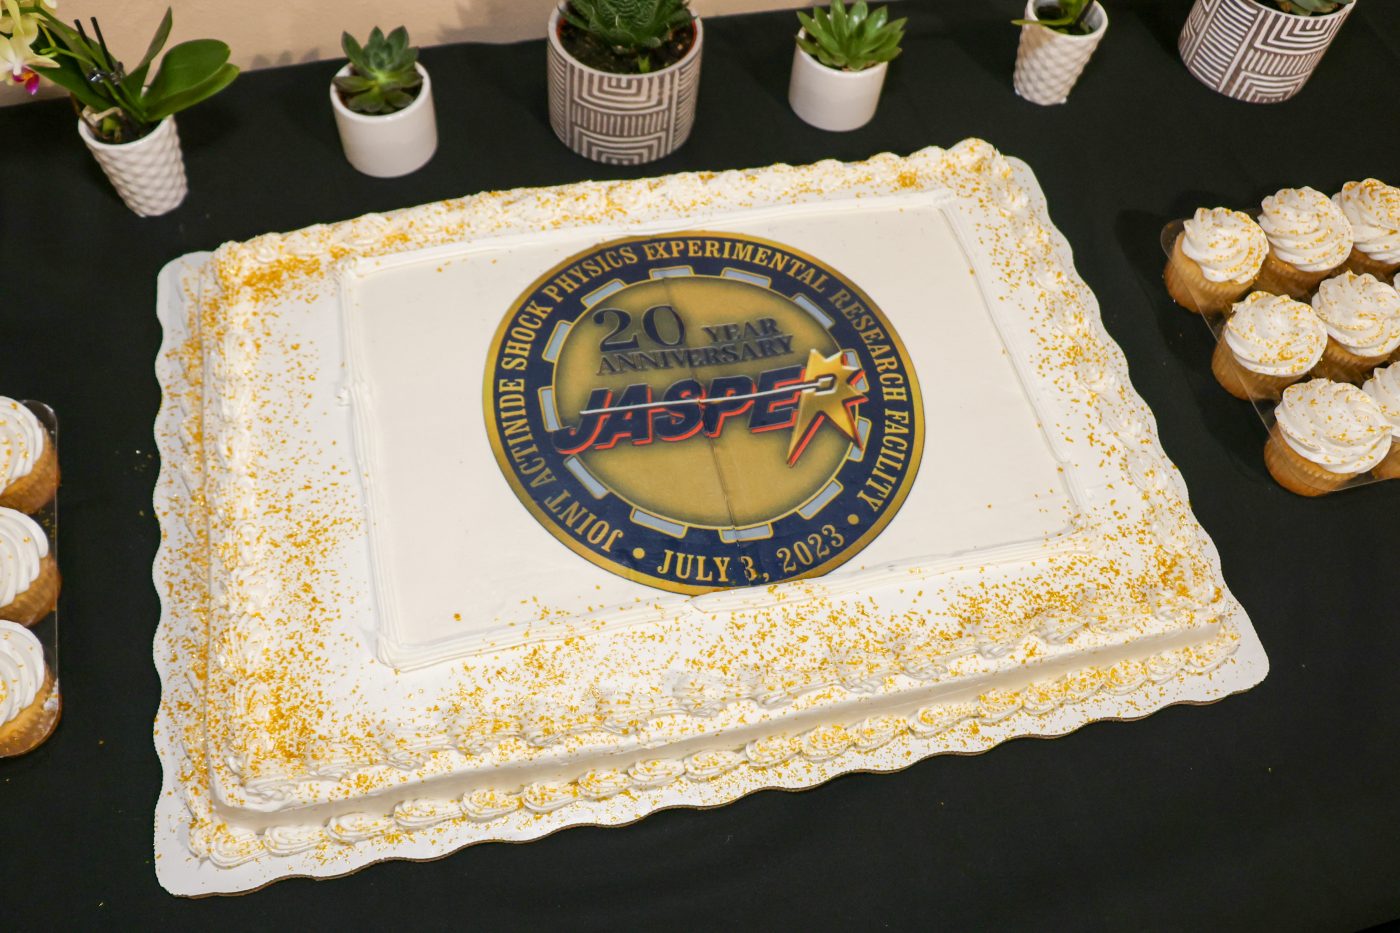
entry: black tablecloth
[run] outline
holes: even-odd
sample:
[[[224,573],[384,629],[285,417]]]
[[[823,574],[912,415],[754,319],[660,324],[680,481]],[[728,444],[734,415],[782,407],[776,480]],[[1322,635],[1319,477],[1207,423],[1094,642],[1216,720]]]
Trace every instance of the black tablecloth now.
[[[1399,482],[1308,501],[1281,490],[1264,471],[1260,420],[1213,382],[1207,328],[1167,299],[1160,281],[1159,227],[1199,205],[1250,206],[1279,187],[1309,184],[1327,192],[1369,175],[1400,183],[1400,10],[1392,0],[1363,0],[1304,93],[1282,106],[1245,106],[1209,92],[1181,67],[1174,44],[1190,0],[1110,2],[1111,29],[1067,106],[1040,108],[1014,97],[1010,85],[1019,1],[902,3],[911,20],[905,55],[892,66],[877,119],[854,134],[827,134],[800,123],[785,103],[795,21],[789,12],[709,22],[696,132],[680,153],[639,170],[601,167],[570,154],[547,126],[542,43],[429,48],[422,58],[433,74],[442,146],[425,170],[392,182],[356,175],[340,153],[325,90],[335,63],[301,65],[245,74],[224,94],[179,118],[192,192],[168,217],[142,221],[124,209],[79,141],[66,102],[0,110],[0,394],[48,400],[63,419],[63,726],[41,751],[0,765],[0,927],[245,925],[273,922],[592,928],[840,925],[959,929],[992,925],[1087,929],[1225,927],[1276,929],[1352,928],[1400,915]],[[151,369],[161,337],[154,311],[156,271],[171,258],[225,242],[488,189],[908,151],[978,135],[1032,165],[1141,392],[1157,415],[1163,445],[1187,478],[1197,515],[1218,545],[1230,586],[1251,615],[1273,665],[1262,686],[1208,708],[1172,707],[1136,724],[1097,724],[1052,742],[1012,741],[982,756],[931,758],[893,776],[848,775],[804,794],[761,792],[714,812],[661,812],[628,829],[576,829],[527,845],[484,844],[430,864],[388,863],[338,881],[289,880],[244,898],[179,901],[158,888],[152,864],[152,814],[161,776],[150,733],[160,687],[149,653],[160,607],[149,575],[159,533],[149,502],[158,467],[151,432],[160,394]]]

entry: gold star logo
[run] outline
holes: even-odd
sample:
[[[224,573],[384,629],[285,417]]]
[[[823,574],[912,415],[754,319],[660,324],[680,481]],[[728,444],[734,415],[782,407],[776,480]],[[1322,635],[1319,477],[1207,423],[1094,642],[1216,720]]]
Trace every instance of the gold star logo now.
[[[803,383],[810,384],[802,392],[789,448],[787,461],[790,466],[796,463],[822,423],[829,423],[847,437],[860,444],[854,408],[867,397],[850,384],[860,372],[859,366],[846,366],[843,358],[844,351],[839,350],[828,359],[812,348],[803,375]]]

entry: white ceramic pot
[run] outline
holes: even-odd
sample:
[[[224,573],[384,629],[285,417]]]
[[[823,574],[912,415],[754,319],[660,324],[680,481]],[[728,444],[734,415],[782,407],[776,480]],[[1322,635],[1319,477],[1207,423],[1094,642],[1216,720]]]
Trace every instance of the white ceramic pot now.
[[[845,71],[826,66],[799,46],[795,50],[789,89],[789,101],[795,113],[806,122],[821,129],[832,131],[850,131],[866,125],[875,115],[889,63],[882,62],[860,71]],[[799,31],[799,39],[805,34]]]
[[[703,41],[703,24],[698,16],[693,20],[694,40],[684,58],[664,69],[646,74],[611,74],[584,65],[565,51],[560,38],[561,15],[557,7],[549,19],[547,51],[550,122],[556,136],[572,150],[590,159],[609,164],[634,165],[654,161],[678,149],[687,139],[693,126],[698,95]]]
[[[1063,104],[1105,34],[1109,19],[1100,4],[1095,1],[1085,20],[1092,28],[1092,32],[1083,36],[1063,34],[1043,26],[1032,24],[1022,26],[1013,83],[1016,93],[1024,99],[1042,105]],[[1037,20],[1035,8],[1041,0],[1027,0],[1024,19]]]
[[[1279,103],[1296,95],[1306,83],[1357,3],[1347,4],[1324,16],[1299,16],[1250,0],[1197,0],[1179,36],[1178,50],[1190,73],[1216,92],[1250,103]]]
[[[402,176],[419,169],[431,159],[437,148],[437,131],[430,76],[420,63],[415,67],[423,80],[417,96],[408,107],[394,113],[373,115],[354,112],[344,104],[333,82],[329,93],[341,142],[347,159],[354,168],[367,175],[386,178]],[[348,75],[352,66],[347,63],[336,73],[336,77]]]
[[[163,215],[177,207],[187,195],[187,182],[180,143],[174,117],[169,115],[145,136],[130,143],[111,144],[100,141],[82,118],[78,119],[78,132],[128,208],[142,217]]]

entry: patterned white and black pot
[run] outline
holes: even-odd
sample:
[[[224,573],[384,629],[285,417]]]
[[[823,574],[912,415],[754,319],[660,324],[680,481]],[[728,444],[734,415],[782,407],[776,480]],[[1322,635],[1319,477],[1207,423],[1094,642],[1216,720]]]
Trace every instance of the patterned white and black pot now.
[[[1082,22],[1092,31],[1083,35],[1065,34],[1034,23],[1022,26],[1013,80],[1015,92],[1024,99],[1040,105],[1063,104],[1106,33],[1108,17],[1101,5],[1095,1]],[[1037,9],[1046,0],[1027,0],[1024,20],[1038,20]]]
[[[1354,2],[1323,16],[1304,16],[1285,12],[1253,0],[1197,0],[1179,36],[1178,48],[1183,62],[1197,79],[1219,93],[1249,103],[1270,103],[1285,101],[1300,92],[1354,7]]]
[[[562,18],[557,7],[550,17],[548,35],[548,75],[550,122],[557,136],[575,152],[595,161],[611,164],[636,165],[662,158],[684,144],[692,129],[699,86],[703,35],[701,18],[693,19],[694,39],[684,58],[661,70],[644,74],[611,74],[584,65],[565,50],[560,37]]]

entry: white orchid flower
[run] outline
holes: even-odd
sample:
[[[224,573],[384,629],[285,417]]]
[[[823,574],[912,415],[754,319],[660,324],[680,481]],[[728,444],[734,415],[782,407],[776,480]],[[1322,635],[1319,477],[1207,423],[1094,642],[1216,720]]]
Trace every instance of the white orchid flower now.
[[[38,54],[31,48],[40,33],[33,15],[25,16],[20,13],[16,0],[4,0],[4,6],[10,20],[10,36],[0,35],[0,69],[8,73],[8,77],[13,83],[31,85],[32,67],[57,67],[57,62],[51,57]]]
[[[57,8],[57,0],[20,0],[16,4],[4,3],[4,9],[0,9],[0,32],[9,35],[13,33],[13,24],[17,21],[31,21],[42,11],[55,12]]]

